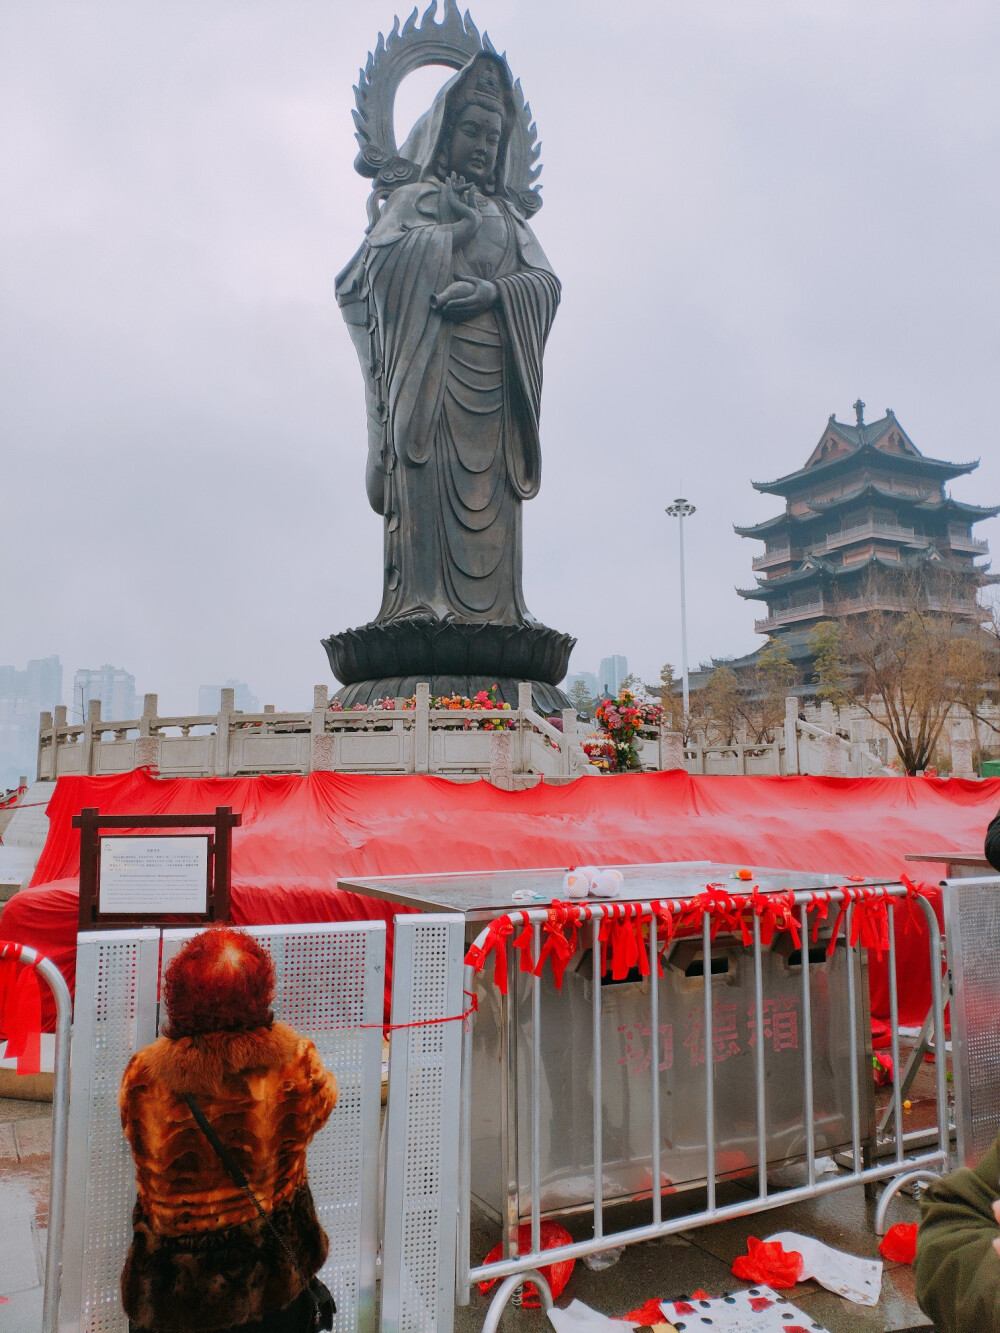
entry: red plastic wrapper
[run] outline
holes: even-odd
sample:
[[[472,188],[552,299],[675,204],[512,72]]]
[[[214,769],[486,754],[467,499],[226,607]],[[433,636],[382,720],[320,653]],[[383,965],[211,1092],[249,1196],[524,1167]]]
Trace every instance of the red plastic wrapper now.
[[[912,1265],[916,1255],[918,1223],[899,1223],[891,1226],[879,1244],[879,1252],[887,1261]]]
[[[643,1326],[650,1326],[665,1322],[665,1318],[659,1299],[649,1299],[642,1305],[622,1316],[621,1319]]]
[[[891,1087],[893,1083],[894,1063],[891,1055],[876,1051],[872,1058],[875,1088]]]
[[[748,1254],[737,1258],[732,1267],[733,1275],[744,1280],[769,1286],[775,1289],[794,1287],[801,1277],[804,1265],[803,1257],[798,1251],[785,1251],[780,1242],[763,1242],[751,1236],[747,1240]]]
[[[575,1265],[575,1260],[568,1259],[538,1269],[548,1283],[553,1300],[557,1300],[566,1287]],[[540,1240],[543,1251],[574,1243],[571,1236],[560,1224],[546,1220],[540,1223]],[[536,1287],[530,1282],[525,1282],[523,1289],[522,1308],[540,1308],[540,1299]],[[518,1254],[528,1252],[531,1248],[531,1224],[522,1224],[518,1230]],[[502,1259],[502,1247],[499,1243],[484,1257],[483,1264],[498,1262]],[[478,1284],[480,1292],[485,1294],[495,1286],[499,1279],[482,1280]]]

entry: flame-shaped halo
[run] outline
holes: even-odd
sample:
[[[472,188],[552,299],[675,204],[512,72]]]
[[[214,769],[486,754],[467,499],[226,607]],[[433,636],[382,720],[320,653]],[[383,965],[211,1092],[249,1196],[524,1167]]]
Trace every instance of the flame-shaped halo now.
[[[394,137],[393,112],[396,93],[405,76],[419,68],[436,63],[458,71],[479,51],[498,55],[486,32],[481,35],[467,10],[463,19],[455,0],[445,0],[442,23],[436,23],[437,0],[432,0],[418,25],[416,7],[401,27],[398,15],[387,39],[380,32],[374,53],[370,53],[354,89],[357,109],[353,113],[359,150],[354,166],[359,173],[374,180],[369,206],[370,219],[376,221],[379,204],[393,189],[417,177],[420,166],[401,157]],[[508,195],[526,217],[533,215],[542,205],[538,180],[541,170],[536,126],[518,80],[513,82],[515,117],[508,148],[506,188]]]

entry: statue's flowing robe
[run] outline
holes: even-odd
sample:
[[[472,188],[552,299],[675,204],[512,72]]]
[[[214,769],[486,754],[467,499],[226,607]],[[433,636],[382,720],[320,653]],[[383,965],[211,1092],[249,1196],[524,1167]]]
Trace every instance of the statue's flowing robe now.
[[[455,248],[442,184],[434,178],[397,188],[358,254],[338,280],[338,297],[366,374],[369,427],[368,495],[374,509],[385,517],[385,580],[379,622],[415,615],[467,622],[530,624],[521,587],[521,502],[537,494],[540,480],[539,421],[543,350],[559,300],[560,285],[529,227],[502,196],[496,198],[479,234],[489,232],[495,243]],[[441,318],[430,297],[469,273],[495,282],[500,296],[495,307],[462,323]]]

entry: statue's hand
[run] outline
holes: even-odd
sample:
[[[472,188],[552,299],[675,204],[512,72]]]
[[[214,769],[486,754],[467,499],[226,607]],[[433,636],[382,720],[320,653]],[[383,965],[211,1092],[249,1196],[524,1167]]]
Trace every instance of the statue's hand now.
[[[498,290],[494,282],[471,276],[454,281],[439,293],[432,295],[431,306],[438,311],[442,318],[457,321],[466,320],[496,305],[498,298]]]
[[[444,191],[447,217],[443,220],[453,229],[453,244],[457,247],[463,246],[475,236],[482,224],[482,216],[479,212],[474,184],[468,183],[461,183],[455,173],[451,173],[444,181]]]

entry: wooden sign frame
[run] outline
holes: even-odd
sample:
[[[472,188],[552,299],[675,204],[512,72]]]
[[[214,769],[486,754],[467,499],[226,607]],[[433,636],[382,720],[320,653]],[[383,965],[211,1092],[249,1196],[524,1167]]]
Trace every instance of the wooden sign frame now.
[[[84,808],[72,821],[73,828],[80,828],[79,930],[116,929],[132,926],[204,924],[229,922],[230,916],[231,856],[232,829],[242,824],[242,816],[227,806],[218,806],[214,814],[154,814],[101,815],[98,808]],[[179,837],[181,830],[207,829],[208,855],[208,880],[206,890],[206,911],[202,913],[166,913],[155,910],[145,913],[100,913],[100,870],[102,829],[129,829],[131,836]],[[155,830],[175,830],[158,835]]]

